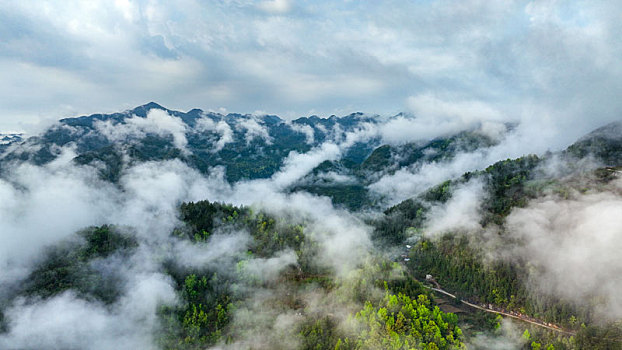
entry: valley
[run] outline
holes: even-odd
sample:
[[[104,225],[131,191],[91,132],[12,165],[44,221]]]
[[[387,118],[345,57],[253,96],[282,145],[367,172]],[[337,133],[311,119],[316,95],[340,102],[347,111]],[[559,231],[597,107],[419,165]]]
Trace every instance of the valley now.
[[[152,103],[121,113],[64,119],[40,135],[9,142],[0,157],[1,186],[8,201],[1,214],[6,222],[2,265],[5,272],[0,297],[0,343],[4,348],[37,347],[41,344],[82,348],[81,339],[95,327],[107,334],[114,332],[121,347],[142,344],[165,349],[410,349],[484,348],[499,341],[523,349],[613,349],[622,347],[617,279],[619,236],[616,210],[622,202],[620,134],[602,132],[619,129],[619,122],[594,131],[561,152],[497,159],[512,138],[517,126],[499,124],[505,134],[490,135],[480,127],[409,142],[387,143],[387,127],[397,120],[416,121],[414,117],[371,118],[362,114],[327,118],[309,117],[286,122],[275,116],[223,115],[193,110],[183,113]],[[46,339],[45,314],[63,309],[66,317],[58,326],[74,329],[73,333]],[[8,239],[18,233],[36,244],[20,251],[21,241]],[[576,280],[569,273],[594,270],[592,275]],[[75,324],[89,314],[83,329]],[[584,271],[583,257],[593,262]]]

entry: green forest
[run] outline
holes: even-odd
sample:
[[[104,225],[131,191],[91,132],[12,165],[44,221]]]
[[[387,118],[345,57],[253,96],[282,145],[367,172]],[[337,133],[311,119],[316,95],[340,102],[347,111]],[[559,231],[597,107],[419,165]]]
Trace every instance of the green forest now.
[[[237,309],[252,297],[252,289],[274,288],[273,281],[266,282],[245,270],[245,264],[255,257],[269,258],[279,251],[290,249],[295,252],[296,262],[280,272],[276,282],[291,293],[290,297],[271,301],[278,310],[296,312],[299,317],[293,337],[301,349],[460,349],[468,347],[468,336],[499,333],[500,318],[474,310],[459,314],[443,312],[435,302],[437,295],[414,278],[425,280],[426,273],[433,275],[443,288],[456,294],[458,298],[480,304],[492,304],[504,310],[520,313],[558,325],[573,335],[560,334],[524,324],[523,344],[525,349],[613,349],[621,347],[622,328],[615,324],[603,324],[594,318],[589,304],[577,305],[561,299],[535,293],[524,288],[525,265],[520,263],[485,264],[480,251],[464,235],[446,234],[436,239],[421,236],[427,208],[423,203],[449,201],[452,187],[473,177],[484,176],[489,179],[485,187],[497,201],[488,201],[483,225],[500,222],[513,206],[524,205],[526,198],[536,196],[547,186],[560,190],[563,186],[552,181],[534,184],[530,174],[540,159],[532,156],[498,163],[477,174],[466,174],[463,178],[434,187],[417,199],[410,200],[387,210],[384,218],[375,222],[374,241],[379,247],[402,246],[407,238],[420,237],[408,253],[409,262],[397,263],[378,255],[361,267],[356,278],[337,277],[333,271],[315,263],[313,259],[317,246],[305,233],[305,223],[286,220],[249,208],[205,201],[184,203],[178,208],[183,225],[171,232],[171,239],[187,241],[195,245],[206,244],[214,232],[246,230],[252,238],[246,253],[238,258],[235,270],[225,270],[189,268],[167,260],[161,261],[162,268],[173,280],[181,299],[176,306],[162,306],[158,311],[160,327],[158,343],[163,349],[201,349],[218,344],[234,344],[241,332],[233,323]],[[100,226],[82,230],[63,242],[46,250],[44,258],[31,273],[17,294],[46,299],[72,289],[82,298],[111,305],[119,298],[121,276],[105,275],[93,268],[92,262],[113,255],[124,258],[137,249],[138,243],[131,233],[116,226]],[[294,295],[311,290],[336,296],[350,305],[356,305],[345,318],[311,308]],[[460,328],[465,326],[469,329],[465,334]]]
[[[70,160],[70,166],[97,171],[87,180],[111,192],[118,189],[116,202],[125,197],[130,174],[139,186],[149,187],[156,182],[140,173],[151,166],[179,167],[192,176],[202,176],[220,166],[219,190],[232,200],[177,201],[169,208],[150,203],[137,211],[147,218],[163,216],[157,227],[147,220],[134,226],[98,219],[99,224],[64,234],[60,240],[47,244],[23,271],[29,272],[5,287],[0,295],[0,342],[23,318],[30,323],[32,305],[51,305],[68,300],[85,304],[112,319],[132,310],[128,296],[142,278],[171,289],[168,297],[156,297],[154,317],[132,320],[145,328],[152,345],[164,349],[490,349],[503,343],[505,348],[558,350],[622,349],[622,324],[602,311],[609,301],[599,293],[584,294],[580,299],[534,287],[533,278],[545,271],[524,255],[512,255],[512,249],[524,248],[526,238],[517,233],[509,219],[538,203],[578,203],[581,197],[619,195],[619,145],[602,138],[583,139],[562,152],[500,160],[491,165],[439,180],[414,196],[387,206],[389,194],[373,192],[378,180],[408,171],[415,172],[427,165],[444,166],[464,153],[487,150],[498,142],[478,132],[464,132],[427,141],[375,146],[380,140],[367,143],[355,142],[337,159],[319,161],[296,181],[276,185],[282,167],[316,146],[307,144],[303,136],[267,116],[263,123],[271,123],[272,140],[243,140],[237,131],[239,140],[216,152],[201,148],[212,135],[192,134],[189,139],[190,154],[174,147],[173,138],[147,134],[141,141],[118,146],[90,134],[100,115],[64,121],[73,127],[85,127],[84,140],[75,147],[84,151]],[[430,223],[442,216],[443,209],[460,216],[460,207],[453,206],[465,190],[478,193],[460,206],[473,205],[471,228],[431,229]],[[355,115],[342,119],[302,119],[297,122],[319,131],[327,127],[351,130],[365,118]],[[53,146],[31,153],[10,154],[2,161],[13,162],[20,156],[32,166],[54,168]],[[74,135],[63,128],[44,135],[56,143],[69,143]],[[214,184],[201,177],[187,192],[200,191]],[[263,204],[232,205],[248,195]],[[199,116],[189,113],[179,115],[194,123]],[[124,209],[131,210],[142,205],[139,199]],[[156,200],[167,202],[166,194]]]

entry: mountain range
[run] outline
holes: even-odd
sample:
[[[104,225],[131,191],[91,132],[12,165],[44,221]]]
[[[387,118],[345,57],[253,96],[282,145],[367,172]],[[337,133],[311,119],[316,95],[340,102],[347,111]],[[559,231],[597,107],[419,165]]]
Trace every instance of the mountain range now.
[[[515,123],[474,123],[464,128],[442,129],[423,137],[410,127],[419,119],[406,113],[388,117],[354,113],[343,117],[284,119],[271,115],[220,114],[193,109],[187,112],[173,111],[152,102],[124,112],[62,119],[38,136],[3,135],[0,150],[0,192],[5,198],[0,215],[5,224],[0,295],[0,346],[7,348],[92,348],[91,341],[107,344],[101,348],[149,347],[171,349],[400,349],[407,348],[436,349],[620,349],[622,310],[619,250],[622,246],[619,211],[622,207],[622,122],[615,122],[594,130],[563,150],[507,158],[520,125]],[[49,313],[58,313],[58,329],[44,322]],[[61,327],[76,327],[64,336]],[[76,319],[86,319],[79,328]]]

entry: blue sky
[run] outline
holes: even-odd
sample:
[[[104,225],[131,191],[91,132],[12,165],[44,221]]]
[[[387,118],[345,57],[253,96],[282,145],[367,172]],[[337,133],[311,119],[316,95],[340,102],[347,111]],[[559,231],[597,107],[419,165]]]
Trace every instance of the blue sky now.
[[[172,2],[154,0],[70,1],[4,1],[0,3],[0,131],[29,131],[62,117],[124,110],[153,100],[171,109],[187,110],[192,108],[247,113],[270,113],[289,118],[312,115],[342,115],[357,111],[390,115],[403,111],[420,114],[459,115],[461,106],[469,106],[468,113],[494,114],[499,118],[531,125],[534,130],[555,129],[549,136],[567,135],[560,143],[611,120],[620,119],[622,107],[622,8],[614,1],[378,1],[203,1],[185,0]]]

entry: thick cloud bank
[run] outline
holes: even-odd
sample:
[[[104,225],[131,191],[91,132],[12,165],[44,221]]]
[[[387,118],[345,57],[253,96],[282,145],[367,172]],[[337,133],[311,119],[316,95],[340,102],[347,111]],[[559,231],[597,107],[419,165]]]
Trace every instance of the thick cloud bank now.
[[[114,124],[110,121],[96,123],[95,127],[99,132],[113,142],[120,142],[143,138],[145,135],[150,134],[161,136],[166,136],[171,135],[173,138],[173,144],[179,149],[184,150],[187,144],[187,140],[185,134],[187,127],[180,118],[173,117],[165,111],[160,109],[151,109],[145,118],[135,116],[130,118],[126,118],[122,124]]]
[[[164,303],[173,303],[176,297],[174,289],[166,277],[156,274],[134,276],[133,284],[129,287],[128,292],[112,309],[77,298],[70,291],[47,300],[32,304],[26,304],[21,300],[7,310],[6,316],[10,321],[11,330],[7,335],[0,335],[0,345],[6,349],[20,349],[24,348],[41,349],[61,349],[74,348],[100,350],[125,349],[158,349],[157,345],[154,341],[153,333],[157,330],[158,322],[156,311],[158,306]]]
[[[547,293],[562,296],[581,303],[596,302],[597,311],[614,319],[622,318],[622,297],[620,293],[622,286],[622,261],[619,256],[622,246],[622,181],[616,180],[609,191],[584,194],[574,194],[572,199],[564,200],[551,196],[531,203],[528,207],[514,210],[507,220],[508,228],[525,243],[513,253],[527,259],[535,268],[530,277],[534,286]]]

